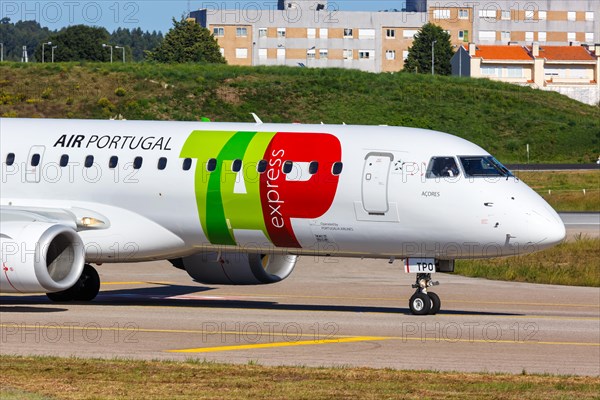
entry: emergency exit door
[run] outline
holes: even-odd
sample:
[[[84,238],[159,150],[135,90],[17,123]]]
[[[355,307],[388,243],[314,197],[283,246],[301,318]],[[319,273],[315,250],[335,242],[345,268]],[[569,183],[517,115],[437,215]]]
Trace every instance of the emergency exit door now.
[[[388,181],[391,164],[393,160],[393,155],[389,153],[370,153],[366,155],[362,179],[362,201],[365,211],[371,214],[383,214],[387,213],[389,209],[388,192]]]

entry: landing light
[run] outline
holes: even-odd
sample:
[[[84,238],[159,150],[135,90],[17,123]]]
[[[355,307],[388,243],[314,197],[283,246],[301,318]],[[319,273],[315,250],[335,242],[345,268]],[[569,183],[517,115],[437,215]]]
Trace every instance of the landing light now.
[[[102,221],[92,217],[84,217],[82,218],[81,219],[81,225],[85,227],[96,227],[101,226],[106,224]]]

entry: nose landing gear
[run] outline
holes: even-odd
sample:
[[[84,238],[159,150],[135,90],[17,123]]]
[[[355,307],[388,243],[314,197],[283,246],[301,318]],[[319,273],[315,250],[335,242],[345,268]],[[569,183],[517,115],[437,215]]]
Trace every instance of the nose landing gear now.
[[[428,292],[426,288],[433,286],[439,285],[439,282],[432,281],[431,274],[417,274],[416,283],[411,285],[418,290],[411,296],[409,303],[409,307],[413,315],[433,315],[439,313],[441,306],[441,301],[438,295],[433,292]]]

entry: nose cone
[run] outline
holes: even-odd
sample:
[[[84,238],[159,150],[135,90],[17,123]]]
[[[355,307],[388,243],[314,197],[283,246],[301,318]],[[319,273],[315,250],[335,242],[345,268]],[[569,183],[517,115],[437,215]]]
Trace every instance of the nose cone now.
[[[566,231],[565,226],[562,220],[559,216],[544,200],[540,199],[541,201],[537,207],[531,211],[529,221],[530,226],[538,238],[535,242],[540,248],[545,248],[553,246],[563,241],[566,236]]]

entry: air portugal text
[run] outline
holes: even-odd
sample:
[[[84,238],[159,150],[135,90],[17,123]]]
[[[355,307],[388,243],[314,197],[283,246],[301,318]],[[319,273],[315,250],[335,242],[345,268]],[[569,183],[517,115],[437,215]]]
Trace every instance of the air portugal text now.
[[[338,187],[339,177],[332,173],[333,164],[342,160],[340,141],[332,134],[317,133],[254,132],[195,131],[188,137],[179,157],[197,159],[195,190],[199,216],[202,227],[211,244],[237,245],[235,230],[255,231],[261,233],[277,247],[301,248],[292,226],[291,219],[312,219],[320,217],[328,211],[332,204]],[[309,174],[307,166],[312,162],[318,162],[318,169]]]

